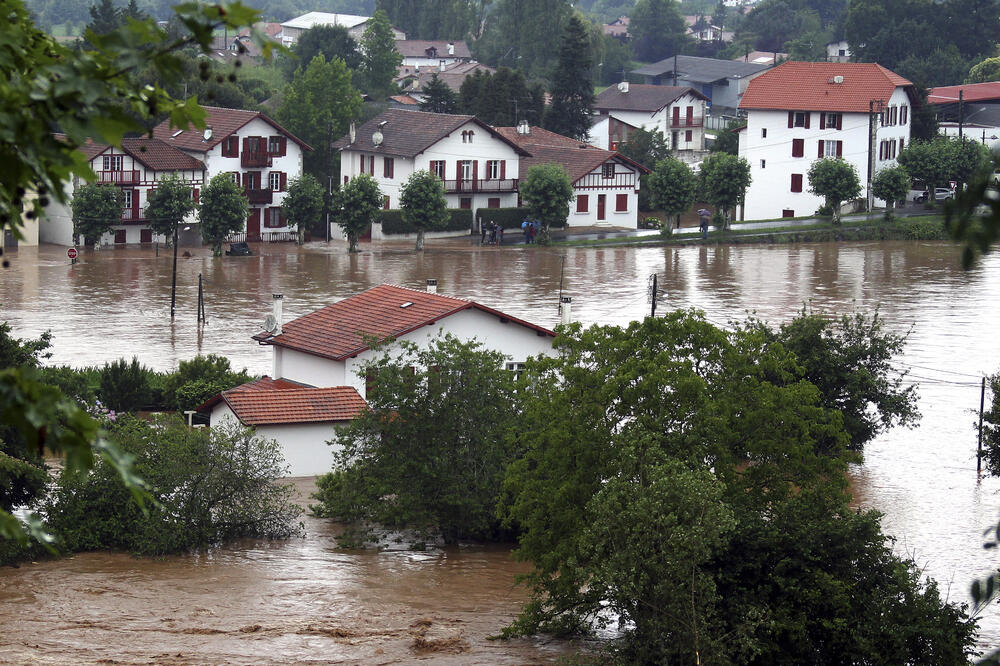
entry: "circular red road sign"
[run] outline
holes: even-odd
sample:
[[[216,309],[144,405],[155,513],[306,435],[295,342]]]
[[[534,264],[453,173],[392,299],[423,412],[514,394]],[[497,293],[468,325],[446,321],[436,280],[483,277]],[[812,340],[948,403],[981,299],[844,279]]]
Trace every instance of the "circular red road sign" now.
[[[72,247],[67,250],[67,255],[70,259],[74,259],[78,256],[78,252],[76,248]]]

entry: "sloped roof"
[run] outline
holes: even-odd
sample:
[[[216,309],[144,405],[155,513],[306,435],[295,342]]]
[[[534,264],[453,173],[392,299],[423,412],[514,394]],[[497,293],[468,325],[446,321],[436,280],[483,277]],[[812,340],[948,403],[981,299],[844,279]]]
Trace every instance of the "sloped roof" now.
[[[676,56],[678,77],[690,81],[701,83],[709,83],[726,78],[742,78],[767,69],[770,65],[682,55]],[[675,57],[670,57],[649,65],[633,70],[631,73],[648,76],[661,76],[674,70]]]
[[[435,324],[442,319],[465,310],[475,309],[497,317],[504,321],[526,327],[540,335],[555,336],[552,331],[508,315],[475,302],[393,285],[380,285],[284,324],[280,335],[261,334],[253,337],[260,342],[335,360],[345,360],[370,348],[366,338],[398,337],[424,326]]]
[[[283,380],[275,380],[266,377],[223,392],[202,406],[199,412],[221,401],[226,403],[241,422],[247,425],[287,424],[350,421],[368,406],[356,389],[350,386],[328,387],[321,388],[304,386]]]
[[[622,162],[644,173],[649,173],[648,169],[628,158],[613,151],[609,151],[541,128],[531,127],[529,134],[520,134],[515,127],[497,127],[499,133],[522,146],[531,154],[519,160],[519,179],[523,177],[533,165],[554,163],[562,165],[566,170],[573,184],[605,163],[612,160]]]
[[[756,51],[749,52],[744,55],[731,59],[734,61],[756,64],[774,65],[788,58],[788,54],[782,52]]]
[[[208,106],[202,106],[206,112],[206,126],[213,128],[211,137],[206,141],[202,131],[190,126],[183,128],[172,127],[168,118],[153,128],[153,138],[161,139],[171,146],[190,151],[206,152],[253,120],[259,118],[271,125],[299,145],[304,150],[313,150],[310,146],[261,112]]]
[[[427,57],[427,50],[431,48],[435,49],[439,58],[461,58],[468,59],[472,57],[470,50],[464,40],[453,41],[443,40],[408,40],[395,40],[396,50],[404,57]],[[453,53],[449,53],[449,45],[453,45]]]
[[[672,103],[687,93],[695,97],[708,101],[706,96],[690,87],[682,86],[666,86],[646,84],[629,84],[627,92],[622,92],[618,86],[610,86],[597,95],[594,105],[595,110],[641,111],[656,112]]]
[[[991,101],[1000,100],[1000,81],[988,82],[939,87],[928,89],[927,103],[937,105],[958,103],[960,91],[964,102]]]
[[[207,168],[202,161],[194,158],[180,150],[169,145],[160,139],[144,137],[138,138],[126,138],[122,140],[123,150],[150,170],[159,171],[202,171]]]
[[[83,145],[78,148],[86,157],[88,161],[99,155],[109,148],[109,145],[105,144],[97,143],[88,138]]]
[[[371,17],[347,14],[343,14],[322,12],[309,12],[298,17],[294,18],[282,23],[281,25],[288,28],[307,29],[322,25],[342,26],[347,28],[351,28],[369,21]]]
[[[355,142],[351,144],[349,135],[341,138],[333,144],[335,149],[340,150],[348,149],[411,158],[419,154],[434,144],[467,124],[472,123],[508,144],[517,151],[523,154],[523,150],[514,143],[499,134],[491,127],[471,115],[442,114],[399,109],[389,109],[357,128]],[[382,142],[378,147],[373,143],[372,136],[381,123]]]
[[[437,68],[424,68],[412,74],[405,74],[397,77],[397,81],[412,76],[416,76],[416,82],[411,86],[413,90],[422,91],[435,75],[455,92],[459,92],[462,84],[468,76],[472,75],[477,71],[481,71],[495,75],[496,69],[477,62],[459,61],[445,66],[444,72]]]
[[[751,80],[739,105],[741,109],[794,110],[844,112],[869,112],[871,100],[887,101],[898,86],[905,86],[912,98],[913,87],[910,81],[875,63],[786,62]],[[843,77],[842,83],[834,83],[835,77]]]

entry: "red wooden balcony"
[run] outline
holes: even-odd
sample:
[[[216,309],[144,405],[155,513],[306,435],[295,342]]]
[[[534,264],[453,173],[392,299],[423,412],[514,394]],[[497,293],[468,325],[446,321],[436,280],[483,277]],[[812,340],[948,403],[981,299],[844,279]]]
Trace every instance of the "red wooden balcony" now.
[[[248,188],[244,190],[250,204],[271,204],[273,200],[273,193],[271,189],[252,189]]]
[[[122,220],[125,222],[139,222],[145,220],[145,209],[143,208],[134,209],[130,208],[125,208],[122,212]]]
[[[698,118],[684,119],[672,119],[670,125],[671,129],[685,129],[702,127],[704,123],[703,117],[696,117]]]
[[[102,184],[135,184],[140,182],[139,170],[103,170],[96,172],[98,178],[98,182]]]
[[[241,166],[247,168],[255,168],[271,166],[271,155],[265,151],[256,152],[248,151],[243,151],[241,154]]]

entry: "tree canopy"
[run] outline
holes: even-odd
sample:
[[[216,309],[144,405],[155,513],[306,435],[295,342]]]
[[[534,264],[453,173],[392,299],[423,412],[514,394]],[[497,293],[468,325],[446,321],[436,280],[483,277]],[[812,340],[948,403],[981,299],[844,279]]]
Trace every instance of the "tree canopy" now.
[[[633,52],[637,60],[648,62],[654,62],[675,55],[685,53],[691,44],[686,32],[687,27],[677,3],[673,0],[638,0],[630,14],[629,33],[631,37]]]
[[[281,205],[287,224],[296,228],[300,245],[304,240],[305,231],[325,221],[324,216],[325,199],[326,193],[324,187],[311,174],[305,173],[290,181]]]
[[[403,220],[417,229],[416,251],[424,250],[424,231],[444,228],[448,221],[447,203],[442,182],[436,175],[426,170],[417,170],[412,173],[402,188],[400,198]]]
[[[840,224],[840,209],[842,202],[857,197],[861,191],[861,185],[855,166],[841,158],[823,158],[813,162],[807,173],[809,185],[809,191],[824,198],[825,204],[830,210],[834,224]]]
[[[364,91],[377,100],[382,100],[396,92],[396,86],[393,81],[396,75],[398,66],[402,63],[402,57],[396,48],[392,27],[385,12],[379,9],[369,21],[360,42],[362,56],[359,70]]]
[[[341,59],[349,70],[354,71],[360,69],[361,55],[357,43],[349,34],[346,27],[337,25],[317,25],[301,33],[293,47],[291,54],[282,53],[279,57],[279,62],[287,80],[291,80],[299,67],[305,69],[317,55],[322,55],[327,62],[331,61],[335,58]]]
[[[909,175],[903,167],[897,165],[879,170],[872,181],[872,192],[876,198],[886,201],[886,210],[885,215],[887,220],[891,220],[893,215],[893,209],[896,203],[905,201],[911,186],[911,180]]]
[[[751,181],[749,164],[745,159],[726,153],[717,152],[711,154],[702,164],[700,172],[700,191],[707,201],[721,210],[724,222],[727,226],[731,218],[734,208],[743,203],[746,190]]]
[[[158,180],[155,188],[148,193],[145,214],[147,222],[154,232],[167,238],[168,243],[172,243],[176,226],[180,224],[186,216],[197,208],[194,201],[192,187],[186,183],[176,174],[172,174]]]
[[[86,184],[77,188],[71,201],[74,229],[74,235],[83,236],[86,245],[93,245],[116,224],[121,224],[124,202],[122,189],[110,184]]]
[[[589,135],[595,97],[593,86],[593,61],[590,55],[587,31],[581,19],[574,15],[568,21],[562,35],[557,65],[552,76],[551,103],[545,114],[545,128],[557,133],[583,140]]]
[[[378,213],[383,208],[383,196],[375,179],[367,174],[360,174],[351,179],[336,195],[336,208],[334,213],[337,224],[342,228],[348,240],[350,253],[356,253],[358,238],[375,220]]]
[[[424,99],[420,104],[420,110],[435,113],[455,113],[458,102],[458,98],[455,92],[443,81],[438,76],[435,72],[423,90]]]
[[[232,174],[223,172],[214,176],[203,190],[200,197],[199,216],[202,238],[205,243],[211,246],[214,256],[222,256],[222,245],[227,235],[244,229],[249,213],[249,204],[243,189],[234,181]]]
[[[548,241],[549,228],[560,227],[565,226],[569,213],[569,203],[574,197],[572,185],[564,167],[558,164],[539,164],[529,168],[525,176],[518,185],[524,206],[528,208],[531,215],[541,223],[538,242],[545,245]]]
[[[646,184],[650,191],[649,196],[650,205],[655,209],[661,210],[669,216],[676,216],[678,227],[680,215],[689,209],[694,202],[697,190],[697,177],[685,163],[669,157],[657,163],[653,172],[649,177]]]

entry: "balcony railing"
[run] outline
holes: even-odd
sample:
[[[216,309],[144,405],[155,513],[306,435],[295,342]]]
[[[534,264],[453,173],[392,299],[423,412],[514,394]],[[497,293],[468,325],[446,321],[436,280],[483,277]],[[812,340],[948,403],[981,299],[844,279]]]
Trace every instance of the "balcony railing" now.
[[[244,190],[250,204],[271,204],[273,200],[273,193],[271,189],[252,189],[248,188]]]
[[[241,155],[241,163],[242,167],[266,167],[271,166],[271,155],[265,151],[258,152],[244,151]]]
[[[445,180],[444,183],[446,192],[450,193],[469,192],[477,192],[514,193],[518,191],[518,179],[481,179],[476,180],[468,179],[461,179],[459,180]]]
[[[702,127],[704,120],[701,116],[697,118],[687,119],[672,119],[670,125],[671,129],[682,129]]]
[[[103,170],[96,172],[98,177],[98,182],[104,184],[134,184],[140,182],[139,170]]]
[[[126,222],[136,222],[145,220],[145,208],[134,209],[130,208],[125,208],[122,212],[122,220]]]

